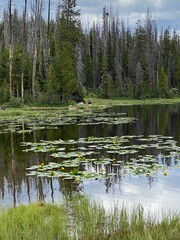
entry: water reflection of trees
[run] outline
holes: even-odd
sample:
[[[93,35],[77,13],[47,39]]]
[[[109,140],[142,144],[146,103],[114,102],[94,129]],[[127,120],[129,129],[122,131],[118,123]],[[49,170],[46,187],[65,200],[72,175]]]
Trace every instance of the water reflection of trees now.
[[[13,193],[14,207],[16,206],[16,163],[14,151],[14,140],[12,130],[10,134],[11,136],[11,151],[12,167],[12,184],[13,182],[12,186],[13,188]]]
[[[13,204],[16,205],[23,202],[30,202],[38,199],[42,201],[50,201],[54,202],[61,194],[57,195],[57,192],[66,195],[71,195],[78,191],[83,191],[83,184],[74,180],[50,179],[45,178],[29,177],[25,177],[25,168],[29,166],[43,162],[47,163],[52,158],[49,158],[49,154],[43,154],[31,153],[25,154],[20,146],[20,142],[25,141],[29,141],[34,142],[42,140],[69,139],[78,139],[79,137],[94,136],[112,136],[135,135],[145,135],[143,136],[162,134],[160,135],[174,136],[175,140],[180,144],[180,130],[179,126],[180,118],[180,114],[179,105],[171,105],[173,106],[164,105],[160,107],[158,106],[146,106],[126,107],[116,108],[114,111],[121,113],[126,112],[128,117],[136,117],[139,119],[135,123],[111,125],[77,126],[63,126],[55,130],[51,129],[46,131],[42,130],[32,132],[31,134],[27,133],[19,134],[12,132],[4,134],[1,134],[0,141],[0,198],[2,202],[11,199]],[[121,192],[121,187],[124,176],[122,175],[120,166],[103,165],[99,165],[94,167],[96,171],[101,171],[105,168],[106,173],[113,173],[116,174],[105,180],[101,180],[104,184],[106,188],[106,193],[112,193],[117,190],[117,186]],[[176,158],[159,158],[160,162],[167,164],[167,166],[173,166],[178,163]],[[119,160],[128,161],[130,157],[127,155],[123,156],[111,155]],[[147,177],[147,182],[150,188],[152,186],[154,181],[154,177]],[[153,155],[158,155],[157,150],[153,150]],[[26,127],[22,122],[22,130],[26,128]]]

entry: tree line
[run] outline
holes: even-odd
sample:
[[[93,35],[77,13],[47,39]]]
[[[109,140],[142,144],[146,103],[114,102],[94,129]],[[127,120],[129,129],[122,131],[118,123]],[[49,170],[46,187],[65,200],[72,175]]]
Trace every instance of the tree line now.
[[[152,17],[148,8],[146,18],[144,22],[137,20],[135,29],[131,29],[117,14],[113,14],[112,8],[103,7],[102,12],[102,21],[93,22],[92,25],[83,29],[80,19],[80,11],[75,0],[62,0],[62,3],[57,8],[55,17],[51,18],[52,7],[52,0],[30,0],[31,9],[29,9],[27,0],[24,0],[23,10],[19,11],[13,5],[13,0],[8,0],[8,4],[3,11],[3,16],[0,21],[0,102],[5,102],[10,100],[23,102],[33,101],[45,103],[55,103],[68,101],[72,99],[78,102],[83,100],[84,94],[89,93],[94,93],[102,97],[108,98],[115,97],[134,97],[138,98],[159,97],[167,97],[171,94],[179,93],[180,87],[180,38],[174,29],[173,33],[170,28],[163,29],[159,32],[157,27],[157,23]],[[45,5],[47,10],[46,15],[44,9]]]

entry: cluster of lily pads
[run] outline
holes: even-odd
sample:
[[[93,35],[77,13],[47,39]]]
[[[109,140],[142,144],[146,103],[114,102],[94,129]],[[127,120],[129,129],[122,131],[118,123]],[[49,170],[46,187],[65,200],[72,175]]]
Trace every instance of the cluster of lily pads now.
[[[79,181],[85,179],[97,179],[104,178],[106,177],[104,172],[98,173],[96,172],[82,171],[77,168],[79,166],[75,163],[66,162],[64,163],[58,163],[50,162],[50,163],[46,165],[42,164],[35,166],[37,165],[27,168],[27,172],[28,170],[27,176],[33,176],[35,175],[39,177],[59,177],[63,179],[64,180],[69,180],[74,179],[77,181]],[[72,169],[68,171],[67,170],[68,168]]]
[[[57,129],[59,125],[60,126],[69,125],[87,125],[108,124],[123,124],[131,122],[135,122],[137,119],[132,117],[128,117],[127,118],[126,113],[104,113],[100,111],[99,112],[95,112],[89,111],[90,112],[81,113],[81,115],[72,113],[73,114],[68,115],[62,112],[57,112],[53,112],[48,114],[48,113],[36,116],[19,116],[7,117],[4,119],[0,119],[0,134],[2,134],[10,132],[16,132],[20,134],[25,133],[30,133],[33,131],[44,129]]]
[[[152,135],[145,137],[141,135],[137,136],[133,135],[134,136],[124,135],[126,136],[104,137],[91,137],[91,136],[84,138],[65,140],[60,139],[55,141],[41,141],[37,143],[27,142],[20,143],[24,148],[23,152],[34,152],[49,153],[49,156],[54,160],[47,164],[38,164],[27,168],[27,175],[36,175],[40,177],[61,177],[64,179],[73,179],[80,180],[90,178],[95,179],[108,178],[114,175],[120,175],[122,176],[131,174],[151,176],[165,168],[170,167],[167,160],[171,159],[171,167],[180,167],[180,147],[177,146],[177,142],[170,136]],[[151,152],[151,154],[147,154],[147,150]]]

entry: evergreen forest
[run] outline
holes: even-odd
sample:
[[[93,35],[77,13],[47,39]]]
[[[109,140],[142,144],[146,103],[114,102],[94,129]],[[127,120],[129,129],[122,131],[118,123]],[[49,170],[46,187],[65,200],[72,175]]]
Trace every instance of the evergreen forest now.
[[[159,97],[163,98],[178,94],[180,90],[180,38],[177,32],[169,27],[159,29],[149,9],[147,9],[146,18],[143,22],[137,19],[136,27],[132,29],[121,17],[120,14],[114,14],[112,8],[102,7],[102,16],[101,21],[95,21],[86,28],[81,21],[81,12],[77,5],[76,0],[62,0],[60,5],[56,9],[55,17],[52,17],[52,4],[53,0],[41,1],[43,0],[30,0],[30,9],[28,0],[24,0],[24,6],[14,7],[14,0],[8,0],[4,9],[0,8],[2,18],[0,20],[0,103],[11,101],[23,103],[34,102],[53,104],[56,103],[61,103],[73,100],[77,102],[82,102],[87,94],[94,94],[103,98],[125,97],[141,99]]]

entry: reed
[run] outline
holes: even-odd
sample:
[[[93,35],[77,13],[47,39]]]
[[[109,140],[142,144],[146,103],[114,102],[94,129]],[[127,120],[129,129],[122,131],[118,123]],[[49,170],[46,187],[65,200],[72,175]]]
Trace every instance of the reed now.
[[[7,210],[2,210],[0,216],[0,239],[5,240],[39,240],[68,239],[67,227],[68,227],[67,217],[66,210],[63,206],[47,205],[38,203],[40,204],[31,204],[28,206],[21,206],[16,208],[12,208]]]
[[[85,197],[80,196],[70,199],[66,199],[64,203],[60,205],[43,204],[39,203],[37,204],[31,204],[28,206],[22,206],[5,210],[1,210],[0,217],[0,239],[7,240],[18,240],[22,239],[29,240],[35,239],[40,240],[59,240],[63,239],[72,240],[117,240],[121,239],[128,240],[180,240],[180,216],[177,214],[165,214],[161,220],[156,219],[156,221],[150,216],[145,215],[143,207],[139,206],[131,210],[125,207],[120,208],[118,207],[113,207],[111,211],[107,211],[103,205],[96,202],[92,201]]]

